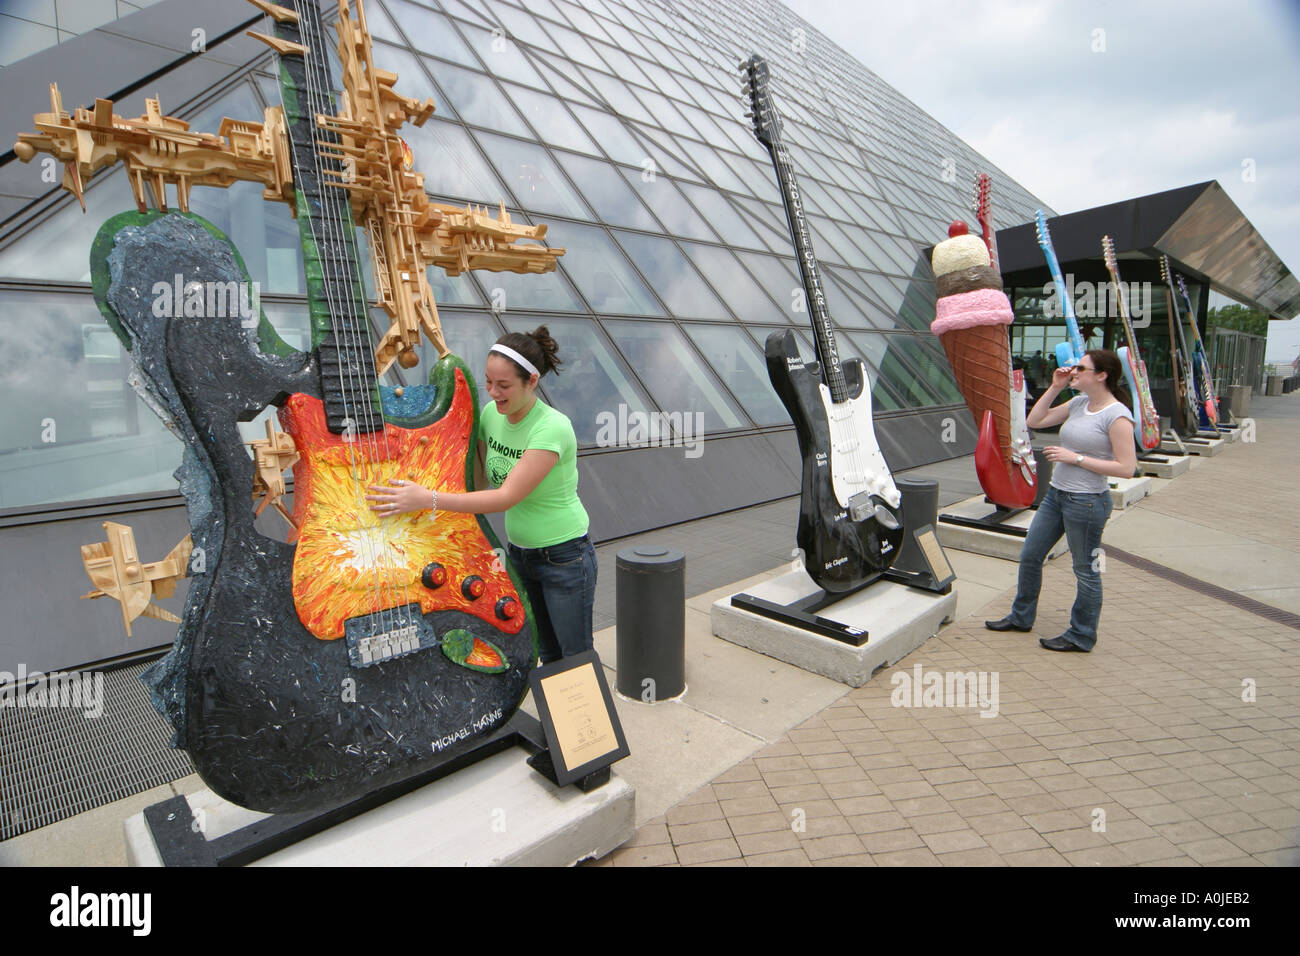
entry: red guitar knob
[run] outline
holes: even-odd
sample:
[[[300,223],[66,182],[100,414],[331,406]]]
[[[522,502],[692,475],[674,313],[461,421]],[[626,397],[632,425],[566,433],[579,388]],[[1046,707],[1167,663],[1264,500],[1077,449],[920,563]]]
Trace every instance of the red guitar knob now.
[[[504,596],[498,600],[495,606],[495,612],[500,619],[504,620],[513,620],[520,612],[520,604],[516,599],[510,596]]]
[[[462,583],[461,590],[465,597],[471,600],[476,599],[484,593],[486,586],[482,578],[476,575],[472,575],[465,578]]]
[[[445,584],[447,580],[447,573],[445,568],[440,563],[434,562],[425,566],[422,573],[421,579],[424,586],[430,589],[435,589]]]

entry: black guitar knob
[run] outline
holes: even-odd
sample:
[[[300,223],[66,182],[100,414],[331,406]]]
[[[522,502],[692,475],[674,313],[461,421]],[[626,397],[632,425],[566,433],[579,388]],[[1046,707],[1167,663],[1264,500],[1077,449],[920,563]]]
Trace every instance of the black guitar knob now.
[[[500,619],[508,621],[516,618],[521,610],[519,602],[514,598],[510,596],[504,596],[498,600],[495,606],[495,613]]]
[[[445,584],[447,580],[447,572],[442,564],[434,562],[425,566],[422,572],[421,580],[425,587],[431,589],[435,589]]]
[[[486,586],[482,578],[476,575],[472,575],[465,578],[462,584],[461,589],[464,596],[468,599],[473,600],[479,598],[484,593]]]

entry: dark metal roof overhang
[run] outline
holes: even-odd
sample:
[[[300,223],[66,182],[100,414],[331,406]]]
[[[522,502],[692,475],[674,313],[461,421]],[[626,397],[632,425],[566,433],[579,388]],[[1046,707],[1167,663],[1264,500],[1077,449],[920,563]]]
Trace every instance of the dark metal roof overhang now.
[[[1054,247],[1061,264],[1101,260],[1101,236],[1110,235],[1118,255],[1155,261],[1161,253],[1168,254],[1177,270],[1275,319],[1290,319],[1300,314],[1300,283],[1217,182],[1210,181],[1047,219]],[[997,232],[999,258],[1006,286],[1040,286],[1051,280],[1032,222]],[[1128,264],[1122,267],[1126,279],[1149,278],[1148,274],[1130,276]]]

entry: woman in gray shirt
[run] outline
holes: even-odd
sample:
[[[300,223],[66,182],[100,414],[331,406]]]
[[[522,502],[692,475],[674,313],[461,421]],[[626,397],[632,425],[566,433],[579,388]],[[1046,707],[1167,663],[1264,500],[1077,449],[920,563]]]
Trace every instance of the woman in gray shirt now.
[[[1044,456],[1054,463],[1051,482],[1030,526],[1021,555],[1017,594],[1010,613],[1001,620],[984,622],[989,630],[1029,632],[1034,624],[1042,577],[1042,566],[1051,548],[1066,534],[1078,586],[1069,627],[1061,636],[1038,641],[1045,649],[1089,652],[1095,644],[1102,599],[1099,555],[1102,532],[1112,510],[1107,477],[1132,477],[1136,466],[1134,422],[1118,356],[1110,350],[1088,350],[1076,366],[1056,369],[1049,387],[1026,418],[1027,426],[1040,429],[1060,425],[1060,445],[1044,448]],[[1053,401],[1067,385],[1083,394],[1053,408]]]

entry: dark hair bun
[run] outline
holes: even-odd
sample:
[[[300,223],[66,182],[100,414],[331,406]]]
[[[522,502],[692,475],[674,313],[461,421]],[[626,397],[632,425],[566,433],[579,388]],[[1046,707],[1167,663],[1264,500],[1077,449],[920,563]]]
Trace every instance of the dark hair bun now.
[[[497,344],[506,346],[521,354],[537,368],[540,377],[550,372],[558,373],[558,368],[562,363],[558,356],[558,344],[550,335],[547,327],[543,325],[529,333],[515,332],[506,333],[497,340]],[[517,362],[513,362],[525,383],[529,378],[531,373]]]

